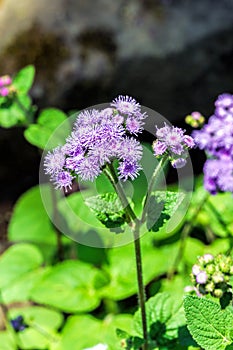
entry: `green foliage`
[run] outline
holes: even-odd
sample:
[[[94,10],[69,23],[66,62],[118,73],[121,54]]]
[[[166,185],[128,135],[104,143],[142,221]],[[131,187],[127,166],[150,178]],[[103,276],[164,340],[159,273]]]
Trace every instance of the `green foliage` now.
[[[148,230],[156,232],[165,225],[175,212],[184,198],[184,193],[179,192],[179,193],[175,192],[163,191],[157,191],[152,193],[152,196],[150,197],[147,215],[147,226]]]
[[[25,244],[20,244],[14,245],[7,250],[1,255],[0,260],[0,289],[6,287],[16,279],[28,272],[40,266],[43,262],[43,258],[39,250],[34,246],[29,244]]]
[[[102,223],[108,228],[112,229],[116,228],[120,228],[126,221],[126,216],[124,210],[120,201],[116,193],[110,192],[112,193],[107,193],[92,197],[86,199],[86,203],[90,209],[94,212],[96,216],[100,221]]]
[[[35,109],[32,105],[31,99],[27,94],[32,85],[34,78],[35,70],[33,66],[27,66],[18,72],[14,78],[11,87],[12,91],[8,94],[10,95],[4,97],[0,97],[0,127],[8,128],[19,125],[26,125],[31,122]]]
[[[227,309],[222,310],[219,305],[212,301],[207,299],[193,296],[186,296],[184,303],[185,314],[187,319],[188,328],[191,334],[198,344],[206,350],[210,350],[217,349],[222,350],[226,349],[227,345],[231,344],[233,340],[232,328],[233,320],[233,313]]]
[[[132,256],[134,252],[134,248],[133,244],[128,244],[130,245],[112,249],[108,251],[108,258],[109,264],[104,266],[105,271],[110,275],[110,282],[101,291],[101,295],[105,298],[116,300],[121,300],[131,296],[137,293],[136,272],[135,266],[132,262]],[[157,249],[147,244],[142,246],[144,277],[144,282],[147,284],[156,277],[161,275],[167,271],[171,265],[172,259],[174,256],[177,248],[175,245],[167,246]]]
[[[66,114],[58,109],[53,108],[49,108],[42,111],[38,117],[36,124],[32,124],[25,130],[24,135],[27,141],[33,145],[39,148],[49,150],[54,148],[64,143],[66,138],[70,132],[70,126],[67,119]],[[66,123],[63,122],[67,121]]]
[[[108,350],[120,350],[122,349],[120,341],[117,337],[116,332],[116,328],[122,328],[128,332],[130,332],[132,328],[132,315],[123,314],[117,315],[109,315],[101,321],[89,315],[71,316],[68,320],[62,332],[61,350],[68,350],[70,349],[75,350],[82,350],[86,348],[90,348],[99,343],[106,344],[108,345]]]
[[[57,329],[62,325],[63,321],[63,316],[56,311],[47,309],[39,306],[26,306],[22,308],[14,308],[10,310],[8,315],[9,319],[13,319],[21,314],[27,327],[24,331],[14,334],[13,329],[9,328],[5,331],[1,331],[0,334],[1,349],[6,350],[20,349],[24,350],[35,349],[48,349],[48,348],[52,350],[53,344],[58,342],[59,336],[57,333]]]
[[[42,249],[43,254],[48,261],[52,258],[56,250],[56,232],[49,218],[42,201],[40,191],[46,191],[47,195],[47,208],[50,207],[50,213],[52,210],[52,187],[49,185],[44,184],[44,185],[33,187],[22,195],[15,205],[8,229],[8,237],[11,242],[28,242],[36,244]]]
[[[205,232],[207,227],[215,236],[220,237],[231,237],[233,234],[233,221],[232,217],[233,205],[232,197],[231,193],[219,193],[214,196],[209,195],[205,190],[202,185],[202,181],[199,182],[192,197],[191,206],[186,216],[186,220],[193,220],[193,226],[200,228]],[[197,214],[195,215],[196,210],[200,205],[200,209]]]
[[[150,338],[156,347],[166,346],[171,349],[177,342],[178,336],[178,332],[179,328],[185,325],[185,319],[182,306],[180,302],[171,297],[168,293],[160,293],[155,296],[149,299],[146,303],[147,321]],[[135,313],[134,320],[134,328],[138,336],[142,336],[142,327],[140,310]]]
[[[66,260],[65,262],[59,263],[46,273],[42,277],[34,287],[31,293],[31,297],[35,302],[55,307],[66,312],[87,312],[93,310],[99,305],[101,300],[97,290],[107,283],[108,283],[108,280],[102,272],[89,264],[80,261]]]
[[[34,66],[30,65],[29,65],[20,70],[16,75],[13,80],[13,84],[17,91],[18,92],[21,94],[27,94],[30,89],[31,89],[34,79],[35,74],[35,70]]]
[[[50,344],[58,341],[58,336],[55,331],[62,325],[63,321],[63,315],[57,311],[48,309],[38,306],[30,306],[22,309],[14,309],[9,312],[9,316],[12,320],[19,315],[22,315],[25,322],[28,326],[23,332],[19,332],[18,337],[18,343],[21,349],[47,349]]]

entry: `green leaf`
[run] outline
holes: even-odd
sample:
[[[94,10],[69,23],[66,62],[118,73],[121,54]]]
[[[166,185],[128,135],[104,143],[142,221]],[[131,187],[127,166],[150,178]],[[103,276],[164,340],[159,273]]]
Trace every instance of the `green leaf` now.
[[[157,345],[162,346],[174,344],[178,337],[179,328],[185,325],[185,319],[182,306],[177,300],[172,297],[167,293],[159,293],[148,300],[146,303],[147,325],[149,334],[151,339],[156,341]],[[142,329],[141,314],[139,309],[134,316],[134,328],[136,332],[139,336],[142,336]]]
[[[11,332],[7,331],[0,331],[0,338],[1,350],[18,350],[18,348],[15,341],[14,336]]]
[[[94,310],[100,303],[100,298],[98,290],[104,283],[108,283],[108,281],[103,273],[89,264],[79,261],[68,260],[54,266],[51,270],[40,279],[31,292],[31,299],[36,302],[54,307],[66,312],[86,312]]]
[[[133,244],[129,244],[129,245],[117,248],[111,249],[108,252],[108,256],[109,264],[104,267],[110,277],[110,283],[103,288],[100,292],[103,297],[115,300],[121,300],[131,296],[137,294],[136,269],[132,264],[134,253],[134,248]],[[144,275],[144,283],[147,284],[155,278],[167,272],[174,260],[174,257],[177,253],[177,246],[176,244],[164,246],[157,249],[150,245],[142,244],[143,267]]]
[[[30,326],[23,331],[18,333],[18,340],[20,349],[47,349],[50,344],[57,342],[57,337],[55,331],[60,327],[63,322],[63,318],[62,314],[54,310],[47,309],[39,306],[33,306],[17,309],[11,309],[9,313],[11,320],[18,316],[22,314],[25,323]]]
[[[112,193],[107,193],[87,198],[86,203],[90,209],[94,212],[96,216],[102,224],[103,224],[108,228],[119,228],[126,222],[126,218],[125,213],[122,207],[122,205],[116,193],[110,192]]]
[[[176,211],[184,198],[184,193],[179,192],[161,191],[155,191],[150,198],[149,203],[147,214],[147,226],[148,230],[156,232],[157,231],[164,226]]]
[[[2,289],[2,296],[4,303],[9,304],[15,302],[21,302],[30,300],[30,293],[32,289],[39,280],[41,279],[42,275],[46,273],[47,269],[45,268],[38,268],[36,269],[28,272],[19,277],[15,280],[14,280],[8,285]]]
[[[13,84],[17,91],[21,94],[21,93],[26,94],[30,89],[33,83],[35,74],[35,70],[34,66],[30,65],[29,65],[20,70],[16,75],[13,80]]]
[[[66,350],[70,349],[74,349],[74,343],[75,345],[75,350],[84,350],[82,349],[93,347],[98,344],[104,344],[108,345],[108,350],[121,350],[122,348],[120,341],[117,337],[116,333],[116,329],[119,328],[123,329],[130,333],[132,329],[132,316],[126,314],[122,315],[120,314],[115,316],[109,315],[102,321],[99,320],[89,315],[73,316],[69,317],[67,322],[62,332],[62,349]]]
[[[73,237],[73,239],[83,244],[91,246],[99,247],[103,247],[105,241],[109,242],[109,237],[115,237],[116,235],[110,232],[96,217],[86,204],[85,198],[89,197],[93,194],[88,191],[81,191],[68,196],[60,200],[58,204],[58,208],[60,213],[65,219],[68,226],[64,228],[63,232],[68,232],[69,235]],[[96,234],[92,234],[94,228]]]
[[[4,105],[4,104],[0,106],[0,125],[5,128],[9,128],[16,125],[20,125],[26,122],[26,117],[25,110],[30,110],[31,106],[31,100],[29,96],[25,95],[21,95],[17,96],[17,101],[16,99],[12,99],[9,103]],[[22,107],[22,109],[17,102],[18,101]]]
[[[207,299],[189,295],[185,297],[184,303],[184,307],[187,320],[188,328],[192,336],[199,345],[206,350],[211,350],[215,349],[224,350],[226,346],[232,344],[232,339],[230,335],[230,332],[232,328],[233,320],[233,315],[228,309],[222,310],[219,305],[212,301]]]
[[[22,241],[37,244],[41,249],[46,259],[50,259],[54,254],[56,250],[56,232],[44,207],[41,197],[40,190],[46,191],[47,195],[46,199],[47,203],[47,209],[52,210],[52,189],[50,185],[44,185],[33,187],[22,195],[16,203],[10,222],[8,229],[8,237],[10,241],[17,242]],[[48,204],[49,200],[51,204]]]
[[[70,125],[65,113],[58,109],[53,108],[49,108],[42,111],[37,120],[37,124],[32,124],[25,130],[24,135],[28,142],[37,147],[43,149],[49,150],[54,148],[60,145],[64,144],[66,138],[70,132]]]
[[[15,280],[24,275],[24,274],[37,268],[43,263],[43,258],[39,250],[34,246],[30,244],[24,244],[23,243],[14,245],[9,248],[1,255],[0,260],[0,289],[7,286]]]

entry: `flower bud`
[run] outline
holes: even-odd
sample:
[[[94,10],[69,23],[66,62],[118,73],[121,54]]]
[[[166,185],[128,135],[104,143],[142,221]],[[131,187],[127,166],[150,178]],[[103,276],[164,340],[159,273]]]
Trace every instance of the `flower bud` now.
[[[220,283],[224,281],[224,275],[222,273],[218,272],[217,272],[212,275],[212,279],[214,282],[215,283]]]
[[[213,282],[208,282],[210,283],[206,284],[205,289],[207,292],[212,293],[214,290],[215,286]]]
[[[210,264],[206,266],[206,272],[211,275],[215,272],[215,265],[214,264]]]
[[[223,291],[220,289],[215,289],[213,293],[214,296],[218,298],[221,298],[223,295]]]

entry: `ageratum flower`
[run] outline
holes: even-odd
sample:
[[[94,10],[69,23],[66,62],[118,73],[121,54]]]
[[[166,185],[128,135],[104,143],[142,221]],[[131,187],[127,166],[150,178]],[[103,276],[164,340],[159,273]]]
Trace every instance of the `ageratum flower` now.
[[[153,143],[153,149],[155,157],[160,157],[167,154],[171,162],[171,165],[175,168],[181,168],[186,165],[186,160],[188,153],[188,149],[193,148],[195,145],[194,141],[192,137],[184,134],[186,130],[172,126],[168,126],[165,122],[165,126],[161,128],[156,128],[156,135],[157,139]]]
[[[210,117],[207,124],[206,123],[200,131],[195,130],[192,135],[194,137],[195,141],[199,148],[206,151],[208,158],[204,166],[204,186],[211,194],[215,194],[219,191],[224,192],[233,192],[233,95],[229,94],[221,94],[215,102],[215,110],[214,115]]]
[[[94,181],[101,173],[106,165],[116,160],[118,163],[118,175],[121,180],[134,179],[138,176],[141,169],[140,162],[142,155],[142,147],[140,143],[136,138],[136,135],[143,130],[143,120],[147,117],[146,114],[141,112],[141,106],[132,97],[126,96],[120,96],[111,103],[111,107],[99,111],[95,109],[82,111],[77,117],[72,133],[66,140],[66,145],[57,147],[46,155],[44,164],[46,174],[50,175],[52,180],[57,188],[70,188],[73,180],[77,177],[85,181]]]

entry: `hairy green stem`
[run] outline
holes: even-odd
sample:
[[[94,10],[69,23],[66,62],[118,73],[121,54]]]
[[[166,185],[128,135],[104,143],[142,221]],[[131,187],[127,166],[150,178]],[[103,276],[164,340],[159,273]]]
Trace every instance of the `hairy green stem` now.
[[[143,346],[143,350],[148,350],[148,335],[147,328],[146,309],[145,304],[146,298],[143,280],[142,259],[140,240],[140,223],[135,214],[129,203],[122,186],[115,172],[113,165],[109,164],[107,168],[105,169],[105,173],[109,179],[113,186],[116,192],[119,197],[126,214],[127,220],[131,228],[134,238],[134,245],[136,262],[136,266],[138,289],[138,295],[139,305],[141,313],[142,325],[143,336],[145,342]]]
[[[154,171],[149,184],[147,193],[144,204],[142,215],[140,220],[142,224],[145,222],[148,208],[149,202],[150,197],[154,187],[156,181],[159,174],[163,167],[167,164],[168,160],[168,158],[166,157],[162,157]]]
[[[55,191],[53,186],[51,186],[51,193],[52,205],[53,209],[52,220],[51,224],[52,224],[56,234],[57,252],[57,257],[59,261],[63,261],[64,259],[64,251],[62,241],[62,234],[54,223],[57,223],[59,219],[59,215],[57,207],[57,199]]]

